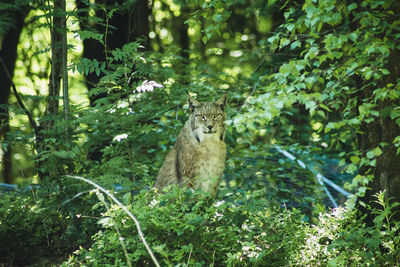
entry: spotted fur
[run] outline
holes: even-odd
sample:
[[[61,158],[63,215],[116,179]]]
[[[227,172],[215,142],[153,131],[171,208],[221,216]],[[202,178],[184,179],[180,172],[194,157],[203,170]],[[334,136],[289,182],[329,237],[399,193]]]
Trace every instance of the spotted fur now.
[[[190,109],[190,115],[188,120],[178,135],[176,143],[167,156],[160,170],[155,183],[155,188],[161,188],[171,184],[176,184],[201,190],[210,194],[215,197],[225,166],[226,150],[226,144],[224,143],[226,114],[225,111],[227,99],[226,94],[214,102],[200,102],[189,96],[188,101]]]

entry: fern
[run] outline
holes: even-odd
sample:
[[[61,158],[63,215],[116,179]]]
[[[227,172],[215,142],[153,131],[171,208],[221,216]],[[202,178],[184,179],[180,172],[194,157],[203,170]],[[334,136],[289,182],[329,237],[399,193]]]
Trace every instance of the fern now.
[[[96,59],[94,59],[82,58],[72,66],[73,71],[74,70],[76,69],[79,73],[86,75],[90,74],[94,72],[98,77],[102,73],[106,73],[106,62],[100,62]]]
[[[88,39],[92,39],[96,40],[100,43],[102,44],[103,42],[104,34],[98,33],[92,31],[86,30],[79,30],[75,32],[79,35],[79,37],[82,41]]]

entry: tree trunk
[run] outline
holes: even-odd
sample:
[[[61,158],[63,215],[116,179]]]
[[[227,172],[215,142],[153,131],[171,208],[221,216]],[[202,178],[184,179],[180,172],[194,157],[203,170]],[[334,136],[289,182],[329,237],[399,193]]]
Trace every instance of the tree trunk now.
[[[370,205],[374,208],[377,208],[375,194],[381,192],[385,192],[385,199],[391,199],[391,202],[400,202],[400,156],[397,152],[397,149],[393,143],[395,137],[400,136],[400,128],[396,121],[387,114],[387,110],[392,110],[400,106],[400,101],[398,100],[388,100],[378,103],[380,106],[380,117],[370,123],[364,123],[361,128],[362,134],[358,136],[359,146],[363,152],[367,152],[378,147],[382,150],[382,154],[376,160],[376,165],[372,172],[373,176],[373,180],[368,185],[371,189],[367,191],[365,196],[359,200]],[[382,82],[382,88],[389,83],[396,84],[400,76],[400,68],[398,64],[400,61],[400,51],[395,48],[390,55],[386,67],[390,73]],[[368,168],[361,168],[360,173],[366,175],[368,174]],[[374,88],[367,89],[367,93],[371,96]],[[400,218],[400,213],[397,213],[396,218],[398,221]],[[372,217],[367,218],[372,220]]]
[[[64,118],[66,125],[66,132],[65,130],[66,135],[69,135],[68,123],[69,117],[69,108],[68,77],[68,51],[67,32],[66,17],[64,14],[62,17],[62,30],[63,28],[62,35],[62,69],[63,71],[62,75],[63,83],[63,100],[64,114]],[[61,7],[63,12],[66,13],[66,0],[62,0],[61,3]]]
[[[178,43],[181,49],[181,55],[185,60],[189,60],[189,48],[190,50],[189,43],[190,45],[188,31],[188,26],[189,25],[184,22],[188,19],[188,16],[187,16],[190,12],[189,7],[188,9],[187,4],[183,3],[182,4],[180,16],[175,19],[175,27],[177,31],[176,35],[178,40]]]
[[[49,85],[49,93],[47,101],[47,107],[46,114],[49,120],[44,122],[45,128],[50,129],[55,125],[53,121],[54,117],[58,115],[59,102],[60,92],[60,83],[62,75],[62,58],[63,24],[63,20],[62,15],[59,14],[60,10],[62,10],[62,0],[54,0],[53,21],[51,28],[51,45],[52,61],[50,78]]]
[[[11,81],[3,68],[0,66],[0,136],[2,140],[3,147],[1,148],[4,152],[3,157],[3,168],[2,174],[5,183],[13,183],[12,170],[12,148],[7,139],[7,135],[10,131],[9,120],[9,111],[8,104],[11,88]],[[17,47],[20,34],[24,25],[24,21],[27,14],[27,10],[23,10],[21,11],[9,11],[13,20],[13,25],[6,33],[3,37],[1,46],[0,55],[12,79],[14,71],[16,58],[17,58]]]
[[[63,72],[63,55],[62,51],[63,43],[63,33],[64,31],[63,22],[65,14],[62,10],[63,6],[63,0],[53,0],[54,5],[51,16],[52,16],[52,21],[50,26],[51,42],[51,71],[49,79],[49,93],[47,99],[46,110],[44,115],[40,121],[40,129],[36,136],[36,150],[39,155],[43,152],[49,149],[44,142],[45,139],[49,137],[54,130],[55,122],[59,113],[58,111],[59,107],[60,89],[61,80]],[[43,160],[41,160],[39,156],[37,163],[38,175],[41,180],[58,176],[52,171],[50,171],[50,166],[45,166]]]

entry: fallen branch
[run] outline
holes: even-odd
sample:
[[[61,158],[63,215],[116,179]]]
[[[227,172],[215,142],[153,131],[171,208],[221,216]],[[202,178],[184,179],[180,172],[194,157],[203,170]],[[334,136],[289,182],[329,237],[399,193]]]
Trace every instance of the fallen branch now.
[[[143,233],[140,226],[139,222],[133,214],[128,210],[126,206],[125,206],[107,190],[103,188],[97,184],[85,178],[78,176],[74,176],[68,175],[65,177],[81,180],[86,182],[92,185],[104,193],[114,201],[134,222],[138,231],[139,236],[141,240],[145,246],[153,261],[157,267],[159,267],[160,266],[152,251],[146,241]]]

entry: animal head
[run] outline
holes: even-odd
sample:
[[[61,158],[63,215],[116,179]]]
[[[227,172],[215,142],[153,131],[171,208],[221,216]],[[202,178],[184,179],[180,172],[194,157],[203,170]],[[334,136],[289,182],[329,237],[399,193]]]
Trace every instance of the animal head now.
[[[191,131],[194,136],[198,142],[202,142],[208,139],[213,139],[223,141],[225,134],[225,125],[226,115],[225,110],[227,102],[227,95],[225,94],[214,102],[200,102],[193,98],[189,96],[188,101],[191,113],[189,118]]]

